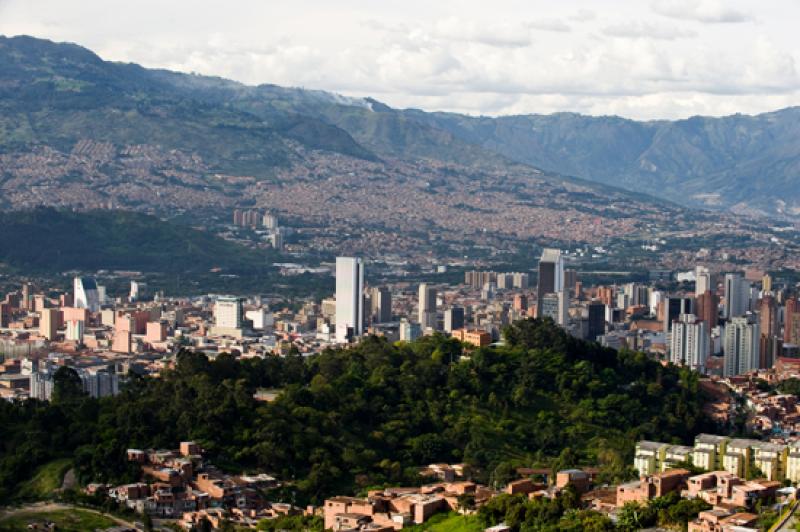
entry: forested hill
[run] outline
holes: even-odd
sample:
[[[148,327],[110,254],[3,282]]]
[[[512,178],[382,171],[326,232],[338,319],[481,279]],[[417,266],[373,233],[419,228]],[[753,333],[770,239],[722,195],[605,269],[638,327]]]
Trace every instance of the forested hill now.
[[[353,348],[327,352],[309,359],[295,356],[240,360],[222,354],[213,362],[198,354],[180,353],[177,368],[156,379],[134,379],[119,397],[97,400],[76,396],[62,378],[57,385],[53,404],[0,402],[0,424],[5,430],[0,446],[0,499],[12,499],[16,485],[44,463],[61,458],[72,459],[82,481],[130,481],[134,479],[125,459],[126,448],[171,447],[186,438],[199,441],[217,464],[237,471],[258,469],[270,471],[282,479],[294,479],[297,501],[317,501],[334,494],[356,493],[369,486],[418,482],[415,467],[434,462],[464,461],[472,466],[479,481],[504,483],[516,466],[570,467],[580,465],[599,465],[604,480],[630,478],[634,443],[641,438],[687,443],[701,430],[711,430],[702,414],[698,375],[686,369],[662,365],[637,352],[618,352],[571,338],[550,321],[519,321],[505,330],[505,346],[484,348],[465,354],[460,343],[439,335],[394,345],[372,336]],[[283,392],[273,403],[257,403],[252,392],[263,386],[283,388]]]

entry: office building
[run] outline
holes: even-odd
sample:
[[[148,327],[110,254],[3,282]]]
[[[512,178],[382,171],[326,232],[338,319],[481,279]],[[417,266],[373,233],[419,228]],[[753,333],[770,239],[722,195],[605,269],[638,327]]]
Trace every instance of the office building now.
[[[392,321],[392,298],[391,293],[387,287],[372,287],[370,291],[371,323],[387,323]]]
[[[214,317],[215,327],[222,328],[238,329],[242,327],[243,319],[243,298],[225,296],[217,299],[214,308]]]
[[[724,376],[735,376],[758,368],[760,361],[760,325],[750,317],[741,316],[732,318],[725,326],[723,341],[724,361]]]
[[[695,371],[704,372],[706,361],[710,353],[710,338],[707,328],[707,324],[692,314],[683,314],[673,323],[670,341],[670,361],[675,364],[688,366]]]
[[[537,316],[543,316],[543,300],[546,295],[561,292],[564,288],[564,260],[559,249],[545,248],[539,262],[537,288]]]
[[[69,320],[66,324],[66,332],[65,336],[66,340],[81,343],[83,342],[83,337],[85,329],[85,322],[82,320]]]
[[[423,330],[430,328],[436,330],[437,322],[436,302],[437,296],[437,292],[435,288],[423,282],[419,287],[418,316],[418,322]]]
[[[73,281],[73,299],[75,308],[84,308],[93,313],[100,310],[101,301],[97,283],[93,277],[75,277]]]
[[[465,311],[463,307],[452,307],[444,311],[444,332],[451,333],[455,330],[464,328],[465,324]]]
[[[725,299],[723,307],[723,318],[730,319],[734,317],[743,316],[748,310],[750,298],[750,283],[739,273],[729,273],[725,275],[725,284],[724,282],[725,291],[724,295]]]
[[[336,304],[335,335],[337,343],[346,343],[351,342],[364,333],[364,272],[363,263],[360,258],[348,257],[336,257]]]
[[[39,335],[49,340],[53,340],[56,338],[59,322],[59,312],[57,309],[47,308],[40,311],[39,326]]]
[[[711,274],[708,268],[704,266],[697,266],[695,269],[695,295],[696,297],[708,291],[713,291]]]
[[[678,320],[682,314],[694,314],[693,303],[692,299],[687,297],[667,297],[662,300],[663,312],[662,320],[664,334],[669,334],[672,328],[673,323]]]
[[[602,302],[594,301],[589,304],[587,308],[587,339],[591,341],[596,341],[597,337],[605,334],[605,309],[606,307]]]
[[[399,340],[409,342],[413,341],[422,336],[422,331],[420,325],[417,323],[409,322],[407,319],[403,318],[400,323],[399,330]]]
[[[710,335],[713,328],[717,326],[719,319],[719,297],[713,292],[709,290],[697,295],[695,303],[695,313],[699,319],[705,322],[708,334]]]

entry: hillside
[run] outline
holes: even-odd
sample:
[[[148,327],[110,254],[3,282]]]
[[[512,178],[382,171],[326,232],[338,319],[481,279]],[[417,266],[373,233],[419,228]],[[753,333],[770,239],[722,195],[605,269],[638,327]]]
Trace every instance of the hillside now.
[[[651,194],[657,190],[667,198],[688,205],[701,205],[758,211],[768,214],[800,215],[800,108],[789,108],[755,116],[737,115],[719,118],[693,117],[685,120],[639,122],[616,117],[591,117],[567,113],[489,118],[477,118],[454,114],[406,111],[407,115],[432,127],[439,127],[466,141],[475,143],[516,160],[561,173]]]
[[[266,272],[276,256],[271,252],[248,249],[210,234],[144,214],[120,211],[103,211],[73,212],[50,209],[39,209],[30,211],[0,213],[0,225],[3,229],[3,237],[0,241],[0,263],[33,272],[54,273],[71,270],[95,271],[100,269],[189,274],[207,272],[214,267],[235,272]]]
[[[618,352],[570,337],[549,320],[516,322],[506,330],[506,346],[480,349],[465,357],[460,342],[439,335],[394,345],[379,337],[368,337],[356,347],[323,353],[309,358],[299,356],[235,359],[224,354],[211,361],[199,354],[179,353],[177,367],[155,379],[136,380],[120,396],[101,399],[79,399],[57,388],[52,405],[0,402],[0,422],[10,436],[0,442],[0,501],[12,495],[16,486],[44,464],[60,458],[71,458],[81,481],[130,482],[136,479],[125,457],[126,448],[169,448],[179,441],[192,440],[201,444],[214,463],[236,471],[267,470],[282,480],[295,479],[291,488],[299,503],[363,490],[370,486],[419,482],[417,467],[438,462],[464,462],[471,466],[476,481],[505,484],[518,466],[561,468],[593,464],[601,468],[601,482],[631,478],[633,446],[641,438],[687,443],[700,431],[712,429],[702,414],[698,375],[685,368],[666,367],[642,354]],[[273,403],[257,403],[252,394],[258,387],[277,387],[285,390]]]

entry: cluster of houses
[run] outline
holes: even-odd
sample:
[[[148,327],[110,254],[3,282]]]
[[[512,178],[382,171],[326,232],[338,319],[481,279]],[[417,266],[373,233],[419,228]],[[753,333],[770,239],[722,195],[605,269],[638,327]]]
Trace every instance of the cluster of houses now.
[[[129,449],[126,454],[129,461],[140,465],[144,477],[148,481],[116,486],[92,484],[86,488],[89,493],[101,493],[137,512],[155,517],[176,520],[187,530],[193,530],[202,520],[206,520],[216,528],[224,521],[229,521],[239,526],[255,528],[259,520],[300,513],[300,509],[287,504],[269,502],[264,496],[265,490],[279,486],[276,479],[266,474],[248,475],[226,475],[204,461],[202,450],[195,442],[181,442],[178,450],[151,450]]]
[[[695,439],[694,447],[667,444],[658,442],[642,441],[637,444],[634,459],[634,466],[640,475],[649,475],[689,464],[707,471],[721,470],[743,478],[759,476],[771,481],[782,481],[786,479],[795,483],[800,481],[800,441],[787,444],[707,434],[700,434]]]

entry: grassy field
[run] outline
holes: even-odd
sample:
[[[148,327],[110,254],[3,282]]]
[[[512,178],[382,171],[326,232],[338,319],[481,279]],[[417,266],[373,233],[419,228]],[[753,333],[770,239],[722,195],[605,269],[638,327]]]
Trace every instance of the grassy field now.
[[[99,529],[105,529],[116,525],[115,521],[107,517],[84,510],[78,509],[65,510],[48,511],[36,512],[37,511],[19,513],[6,517],[0,517],[0,532],[9,532],[26,531],[29,524],[50,522],[55,523],[58,532],[89,532]]]
[[[454,513],[448,513],[446,514],[439,514],[432,517],[425,524],[412,527],[408,529],[414,532],[482,532],[483,528],[479,523],[475,516],[465,516]]]
[[[38,500],[45,499],[51,496],[55,490],[61,487],[64,476],[71,466],[71,461],[68,459],[60,459],[45,464],[38,469],[33,477],[19,486],[14,499],[21,500]]]

